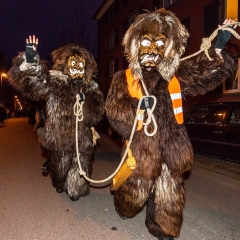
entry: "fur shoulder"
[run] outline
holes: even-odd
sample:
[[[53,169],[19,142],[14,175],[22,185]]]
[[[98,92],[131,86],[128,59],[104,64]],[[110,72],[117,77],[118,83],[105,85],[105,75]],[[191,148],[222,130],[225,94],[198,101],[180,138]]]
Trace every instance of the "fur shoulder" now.
[[[54,70],[50,70],[49,72],[51,76],[51,78],[57,80],[61,80],[67,83],[68,76],[64,74],[60,71]]]

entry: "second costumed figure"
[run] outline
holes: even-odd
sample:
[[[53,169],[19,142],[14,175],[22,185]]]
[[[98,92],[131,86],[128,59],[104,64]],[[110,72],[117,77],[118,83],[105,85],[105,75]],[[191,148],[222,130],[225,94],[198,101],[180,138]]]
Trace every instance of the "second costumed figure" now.
[[[76,117],[74,114],[74,106],[78,95],[78,101],[82,103],[82,112],[83,120],[78,122],[78,136],[77,143],[79,147],[79,157],[83,170],[89,178],[92,172],[92,164],[94,152],[94,132],[92,127],[97,124],[102,119],[104,112],[104,97],[93,77],[97,74],[97,65],[92,54],[85,49],[73,44],[69,44],[58,49],[52,53],[53,63],[52,70],[49,70],[45,62],[40,59],[37,50],[38,39],[30,36],[27,40],[26,51],[21,53],[14,59],[12,68],[9,71],[9,81],[12,86],[26,97],[34,101],[46,101],[46,118],[44,128],[38,128],[38,134],[42,147],[48,150],[50,154],[50,174],[52,179],[52,183],[58,193],[65,191],[72,200],[77,200],[82,196],[89,194],[89,183],[79,173],[79,169],[76,152],[76,142],[75,138],[76,124]]]

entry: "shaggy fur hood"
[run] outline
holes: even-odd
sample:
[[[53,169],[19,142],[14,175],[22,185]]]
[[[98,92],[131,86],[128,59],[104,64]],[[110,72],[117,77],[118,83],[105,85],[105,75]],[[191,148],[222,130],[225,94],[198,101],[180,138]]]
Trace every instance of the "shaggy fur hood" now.
[[[79,55],[79,56],[84,58],[86,62],[86,68],[85,73],[86,71],[85,81],[90,82],[92,78],[92,77],[96,76],[96,75],[98,71],[96,62],[92,54],[90,53],[85,49],[77,45],[72,44],[68,44],[52,52],[51,54],[53,61],[53,65],[52,69],[54,70],[61,71],[63,72],[67,63],[68,59],[70,56]]]
[[[140,42],[141,38],[145,35],[149,34],[158,35],[162,34],[167,37],[166,48],[164,58],[161,63],[157,67],[157,69],[161,75],[165,80],[170,81],[175,72],[179,65],[180,61],[180,56],[184,53],[187,42],[189,35],[185,27],[181,23],[175,15],[171,12],[164,9],[160,9],[152,13],[141,14],[137,16],[136,20],[130,27],[127,31],[124,37],[122,44],[124,47],[126,56],[129,62],[129,67],[131,68],[133,75],[134,75],[142,80],[142,70],[140,65],[138,61],[138,57]]]

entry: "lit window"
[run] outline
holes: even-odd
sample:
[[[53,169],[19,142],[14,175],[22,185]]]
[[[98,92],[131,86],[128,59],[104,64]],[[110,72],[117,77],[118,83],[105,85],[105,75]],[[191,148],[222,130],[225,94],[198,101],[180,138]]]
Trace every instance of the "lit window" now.
[[[226,18],[229,18],[237,20],[238,18],[238,0],[227,0],[226,3],[226,16],[227,14]]]

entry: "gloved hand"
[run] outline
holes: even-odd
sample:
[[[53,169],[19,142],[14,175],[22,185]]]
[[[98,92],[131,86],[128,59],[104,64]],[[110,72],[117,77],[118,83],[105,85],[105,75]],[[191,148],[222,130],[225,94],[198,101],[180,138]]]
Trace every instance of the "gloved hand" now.
[[[85,100],[85,95],[81,92],[79,92],[80,102],[84,102]]]
[[[27,63],[34,63],[34,57],[36,56],[37,52],[38,39],[33,35],[33,40],[31,36],[29,36],[29,39],[26,39],[26,48],[25,52],[26,60]]]
[[[225,45],[229,40],[231,36],[231,32],[230,32],[227,30],[223,31],[222,28],[223,27],[219,25],[219,29],[217,35],[217,40],[214,46],[215,48],[219,49],[223,49]],[[230,19],[226,19],[223,24],[223,25],[235,22],[234,20]],[[230,26],[230,28],[235,28],[238,26]]]
[[[146,110],[147,108],[151,108],[153,105],[153,98],[151,97],[144,97],[142,100],[140,107],[141,110]]]
[[[217,35],[217,41],[214,46],[215,48],[219,49],[223,49],[225,45],[229,40],[231,36],[231,32],[227,31],[228,30],[224,31],[221,29],[219,29]]]

